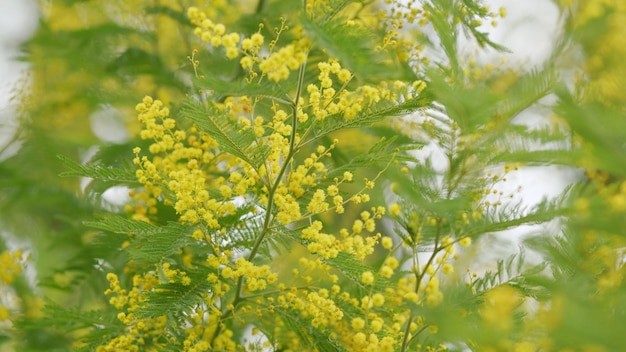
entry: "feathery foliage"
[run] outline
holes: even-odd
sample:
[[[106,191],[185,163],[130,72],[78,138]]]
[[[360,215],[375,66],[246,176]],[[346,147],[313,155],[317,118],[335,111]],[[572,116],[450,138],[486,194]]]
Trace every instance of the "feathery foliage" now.
[[[597,1],[554,1],[562,28],[550,58],[532,68],[488,61],[482,53],[512,53],[489,37],[488,24],[496,25],[507,13],[477,0],[372,1],[345,0],[269,1],[126,1],[54,1],[43,3],[40,28],[24,46],[24,59],[31,63],[32,81],[20,99],[20,128],[0,153],[0,351],[445,351],[617,351],[626,349],[621,333],[626,326],[625,248],[626,171],[623,84],[623,5]],[[568,171],[572,184],[532,205],[535,184],[523,190],[514,184],[535,166]],[[521,238],[512,232],[532,229]],[[527,123],[531,114],[543,123]],[[475,54],[462,48],[475,43]],[[110,133],[97,126],[114,125]]]

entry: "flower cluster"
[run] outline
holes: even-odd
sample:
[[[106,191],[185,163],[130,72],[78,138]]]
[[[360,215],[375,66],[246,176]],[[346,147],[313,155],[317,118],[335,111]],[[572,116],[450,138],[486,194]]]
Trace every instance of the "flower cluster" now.
[[[16,278],[21,274],[24,265],[23,260],[23,254],[21,250],[9,251],[8,250],[0,253],[0,289],[7,293],[0,296],[0,331],[3,325],[3,322],[12,318],[12,311],[15,307],[15,301],[7,287],[14,283]]]
[[[320,121],[331,115],[338,115],[347,120],[353,119],[359,114],[368,111],[381,101],[388,102],[398,102],[404,99],[419,95],[425,87],[425,83],[421,81],[414,82],[411,86],[401,81],[387,82],[383,81],[378,86],[362,85],[352,91],[348,90],[346,86],[352,78],[351,72],[343,67],[336,61],[331,61],[318,63],[319,72],[318,79],[319,84],[308,84],[307,89],[309,96],[307,107],[311,109],[312,115]]]
[[[245,193],[250,183],[248,178],[234,171],[229,178],[212,178],[210,174],[218,171],[217,161],[229,161],[216,158],[215,151],[217,143],[205,133],[200,132],[194,127],[187,129],[179,129],[175,119],[169,117],[169,109],[162,106],[161,101],[146,97],[136,108],[139,113],[139,121],[145,126],[140,135],[142,139],[153,140],[148,149],[154,157],[140,156],[141,148],[137,147],[134,151],[136,155],[134,162],[139,168],[136,173],[139,182],[143,184],[150,197],[143,196],[149,206],[148,213],[155,213],[155,200],[164,198],[166,203],[172,203],[182,222],[192,224],[202,222],[212,229],[220,229],[219,217],[234,212],[236,207],[230,200],[233,196]],[[211,196],[208,191],[211,186],[219,190],[219,195]],[[143,215],[141,211],[137,211],[137,215]],[[139,219],[147,219],[143,216]]]
[[[240,60],[240,64],[243,69],[248,71],[250,80],[257,78],[261,79],[265,77],[272,81],[277,82],[287,79],[292,71],[296,70],[306,59],[310,42],[300,35],[299,39],[274,51],[278,39],[283,31],[290,29],[285,24],[285,20],[281,19],[281,26],[275,29],[276,38],[269,43],[269,55],[262,54],[265,37],[259,32],[253,34],[249,37],[243,37],[237,33],[227,33],[224,24],[216,24],[207,17],[206,13],[195,7],[189,7],[187,15],[195,26],[194,34],[203,41],[211,44],[214,48],[223,47],[227,58],[234,59],[243,54]],[[262,23],[258,29],[264,29]]]
[[[252,292],[266,289],[268,284],[273,284],[277,281],[278,277],[276,273],[272,273],[268,265],[257,266],[243,258],[238,258],[235,263],[235,267],[233,268],[227,266],[222,269],[220,274],[223,279],[237,279],[241,277],[246,278],[246,284],[245,289]]]
[[[187,15],[195,26],[194,34],[201,38],[204,42],[208,42],[214,47],[223,47],[227,57],[232,59],[238,57],[240,53],[239,49],[239,45],[241,38],[238,33],[227,33],[224,24],[218,23],[217,24],[207,17],[206,13],[195,7],[190,7],[187,11]]]
[[[19,276],[22,271],[23,265],[22,260],[23,254],[21,250],[16,250],[14,251],[4,251],[0,253],[0,266],[3,270],[0,270],[0,285],[11,285],[15,279]]]
[[[162,347],[165,342],[180,343],[184,351],[219,350],[231,351],[243,348],[239,329],[253,328],[252,336],[265,336],[275,348],[297,349],[309,343],[288,327],[286,315],[305,322],[351,351],[394,351],[424,331],[437,334],[437,325],[414,313],[416,308],[433,309],[443,302],[444,277],[453,275],[456,244],[469,245],[470,238],[446,234],[435,240],[435,251],[426,265],[416,262],[423,229],[428,232],[440,231],[444,220],[434,214],[417,214],[405,221],[406,211],[398,203],[388,209],[394,221],[410,223],[416,229],[410,241],[399,241],[379,224],[388,213],[384,205],[365,208],[381,174],[394,163],[397,151],[391,152],[376,175],[355,181],[354,168],[335,169],[334,154],[342,138],[329,138],[320,143],[317,131],[325,124],[359,121],[361,117],[374,116],[418,97],[427,86],[424,81],[383,80],[376,84],[354,84],[354,73],[334,58],[325,58],[303,71],[312,45],[301,28],[290,29],[283,18],[274,40],[266,44],[262,24],[250,37],[227,31],[226,25],[213,22],[205,12],[191,7],[187,13],[195,27],[194,34],[214,48],[224,48],[227,59],[239,59],[239,65],[248,72],[247,84],[266,84],[263,79],[278,83],[288,79],[293,71],[300,68],[295,97],[228,96],[215,102],[191,101],[204,107],[209,119],[228,119],[228,126],[249,139],[237,154],[226,142],[234,137],[218,121],[211,135],[199,121],[197,125],[185,120],[186,109],[173,113],[160,101],[147,96],[135,107],[142,127],[140,137],[149,145],[134,148],[137,179],[144,188],[135,190],[128,210],[136,220],[153,221],[161,207],[171,207],[181,223],[190,227],[188,244],[149,267],[139,267],[130,262],[127,271],[133,278],[128,292],[113,273],[108,275],[110,304],[120,311],[118,318],[129,332],[109,340],[100,350]],[[167,293],[167,287],[193,293],[196,303],[174,322],[166,316],[146,316],[152,303],[146,299]],[[409,270],[402,267],[400,249],[408,245],[415,259]],[[343,225],[329,231],[325,226],[325,218],[339,215],[345,218]],[[247,153],[264,153],[261,162],[255,163],[242,157]],[[287,270],[280,263],[283,257],[298,264]],[[283,45],[277,43],[286,30],[291,41]],[[293,251],[277,250],[286,240]],[[381,252],[385,257],[379,265],[371,264]],[[213,99],[212,92],[201,92],[203,99]],[[184,333],[176,333],[168,326],[181,328]],[[192,290],[207,286],[200,294]],[[317,1],[310,11],[322,5]]]
[[[150,273],[142,276],[136,275],[132,278],[132,289],[128,290],[122,288],[118,276],[110,272],[107,276],[110,287],[104,294],[113,295],[109,300],[110,304],[120,311],[117,317],[127,328],[124,334],[116,336],[104,344],[98,347],[97,351],[102,352],[117,351],[121,350],[130,351],[139,351],[153,349],[157,349],[167,342],[161,339],[167,322],[167,317],[163,316],[152,318],[139,318],[136,314],[141,305],[145,300],[143,293],[150,290],[159,282],[156,275]]]

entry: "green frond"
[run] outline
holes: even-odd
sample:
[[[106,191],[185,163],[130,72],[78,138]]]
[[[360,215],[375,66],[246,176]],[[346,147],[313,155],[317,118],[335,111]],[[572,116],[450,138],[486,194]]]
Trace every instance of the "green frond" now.
[[[146,300],[137,313],[139,317],[178,316],[182,316],[181,312],[188,312],[201,305],[206,303],[207,292],[211,291],[213,286],[206,280],[209,270],[208,269],[195,272],[187,272],[188,276],[192,279],[191,284],[186,286],[177,282],[173,282],[157,285],[153,290],[146,292],[143,296]]]
[[[531,151],[521,150],[519,151],[513,151],[500,154],[495,157],[490,159],[490,162],[495,163],[520,162],[527,166],[540,165],[572,165],[580,158],[580,154],[576,151],[550,150],[539,150]]]
[[[472,0],[463,0],[462,2],[470,11],[475,16],[460,16],[463,26],[464,31],[467,37],[474,37],[479,45],[483,47],[487,46],[500,51],[510,52],[510,50],[505,47],[490,40],[488,32],[478,29],[481,27],[472,22],[476,16],[485,17],[488,12],[485,8],[481,6],[483,2]]]
[[[353,171],[357,169],[368,167],[383,167],[390,162],[389,161],[394,159],[397,151],[392,148],[390,148],[393,144],[395,137],[393,137],[388,139],[382,138],[376,143],[365,153],[357,155],[350,159],[350,161],[334,168],[329,171],[326,178],[330,182],[334,182],[333,177],[339,177],[346,171]]]
[[[453,77],[458,77],[461,71],[456,48],[458,37],[457,25],[453,23],[453,18],[448,17],[452,11],[453,5],[451,0],[437,0],[435,1],[430,1],[424,4],[425,11],[429,12],[429,19],[437,35],[441,49],[443,50],[449,62],[447,64],[451,67]]]
[[[571,188],[567,188],[560,197],[551,200],[546,199],[530,209],[523,209],[520,204],[502,205],[497,207],[495,210],[487,211],[482,219],[467,226],[464,235],[472,237],[487,233],[501,231],[522,225],[537,224],[545,223],[562,216],[566,216],[570,210],[564,206],[566,200],[569,196]]]
[[[446,77],[441,71],[433,69],[429,69],[427,75],[429,78],[429,86],[432,90],[436,102],[442,104],[448,117],[458,124],[462,131],[466,133],[470,133],[490,121],[496,113],[498,104],[500,97],[482,86],[472,87],[466,87],[460,84],[451,85],[446,81]]]
[[[382,41],[372,30],[357,26],[345,26],[345,19],[336,18],[323,22],[317,22],[302,14],[301,24],[307,36],[317,47],[325,49],[332,57],[336,59],[345,67],[350,69],[358,77],[366,82],[375,82],[379,79],[391,80],[396,79],[410,81],[417,79],[415,73],[406,65],[401,63],[388,52],[384,51],[375,51],[376,44]]]
[[[338,256],[334,258],[323,260],[328,264],[339,271],[347,278],[351,281],[354,287],[364,287],[361,281],[361,277],[364,272],[369,271],[373,272],[373,268],[363,263],[363,261],[358,260],[354,255],[343,252],[339,252]]]
[[[626,139],[626,130],[624,127],[624,116],[622,111],[610,108],[598,103],[593,103],[579,104],[564,86],[557,90],[560,101],[555,110],[560,116],[568,116],[568,122],[572,129],[587,142],[593,144],[594,148],[594,158],[599,164],[597,167],[612,174],[619,175],[626,177],[626,145],[624,142]]]
[[[295,75],[279,84],[273,82],[267,79],[259,83],[252,84],[248,82],[242,77],[238,77],[230,79],[216,73],[212,70],[207,70],[200,68],[198,70],[200,77],[194,80],[194,86],[213,93],[218,101],[230,96],[237,97],[241,96],[266,98],[272,100],[277,100],[286,99],[289,92],[296,86]]]
[[[259,248],[259,256],[264,258],[271,259],[278,253],[285,253],[290,251],[293,244],[294,244],[289,235],[285,235],[285,228],[280,228],[274,230],[267,235],[264,239]],[[260,222],[258,225],[258,229],[252,228],[249,230],[257,232],[251,232],[251,234],[256,234],[260,233],[261,229]]]
[[[133,220],[117,215],[110,214],[97,221],[85,221],[84,224],[90,227],[115,233],[134,234],[149,234],[154,232],[158,227],[147,222]]]
[[[258,145],[256,142],[256,136],[252,129],[241,129],[234,120],[230,119],[226,114],[218,111],[207,103],[203,103],[188,97],[181,111],[184,117],[197,125],[199,129],[207,133],[219,143],[220,149],[237,157],[249,164],[258,170],[263,164],[269,154],[269,147],[265,145]]]
[[[533,105],[543,98],[552,93],[558,81],[558,74],[550,67],[539,70],[534,70],[521,76],[512,86],[508,88],[506,93],[500,101],[498,105],[498,114],[502,119],[509,120]]]
[[[164,226],[157,226],[146,222],[131,220],[121,216],[113,215],[109,215],[98,221],[86,221],[85,225],[95,228],[115,233],[124,234],[132,234],[129,245],[127,249],[129,258],[135,261],[139,264],[150,264],[159,262],[164,258],[168,257],[176,253],[182,248],[191,244],[192,240],[190,236],[192,229],[179,223],[171,222]]]
[[[159,84],[166,85],[173,88],[176,88],[182,92],[187,91],[188,87],[181,79],[177,77],[176,73],[168,68],[166,64],[162,62],[162,59],[159,54],[153,53],[137,47],[128,47],[107,64],[105,70],[111,74],[122,76],[127,76],[152,75]]]
[[[330,337],[330,332],[325,332],[311,325],[309,320],[301,318],[299,314],[295,314],[292,312],[276,306],[275,313],[281,316],[287,330],[295,333],[301,340],[304,346],[314,346],[320,352],[348,352],[345,348],[334,339]]]
[[[406,100],[397,104],[393,104],[386,102],[376,104],[367,111],[359,114],[353,119],[347,120],[339,115],[332,115],[327,117],[323,120],[316,123],[312,128],[312,137],[300,144],[307,144],[317,140],[333,132],[345,129],[366,127],[394,116],[403,116],[423,109],[432,102],[432,97],[429,90],[425,89],[418,97]]]
[[[526,265],[526,260],[524,247],[519,247],[519,252],[511,255],[507,258],[497,260],[495,271],[488,271],[479,278],[473,281],[473,287],[479,295],[480,294],[497,286],[506,284],[519,289],[525,296],[534,297],[541,294],[541,290],[531,283],[527,281],[526,277],[532,277],[544,271],[547,266],[546,262],[530,266]]]
[[[84,164],[80,164],[73,160],[63,155],[56,155],[62,162],[66,170],[59,175],[65,177],[85,177],[97,179],[101,181],[113,182],[117,184],[121,183],[126,184],[137,184],[137,179],[134,171],[129,167],[109,167],[97,162]]]
[[[556,282],[571,280],[578,270],[579,258],[575,247],[576,243],[570,239],[576,238],[572,234],[567,232],[563,235],[551,236],[547,234],[541,234],[526,239],[524,243],[528,248],[542,255],[550,267],[552,276]],[[542,280],[537,280],[539,284],[545,285],[549,281],[545,278]]]
[[[456,194],[454,198],[446,199],[441,197],[443,190],[437,187],[436,174],[432,173],[427,173],[421,174],[419,170],[428,170],[428,166],[424,169],[420,168],[414,175],[406,175],[396,168],[390,168],[387,172],[387,177],[395,184],[394,193],[402,195],[402,197],[407,203],[426,211],[436,214],[440,214],[445,217],[467,208],[467,205],[472,203],[472,197],[468,194],[460,193]]]
[[[123,330],[124,326],[116,317],[117,313],[115,311],[104,309],[91,310],[63,307],[51,301],[47,301],[45,306],[42,311],[43,317],[37,320],[28,320],[18,323],[25,327],[44,326],[60,328],[66,331],[75,331],[86,328],[98,327],[98,335],[103,336],[111,332]]]
[[[509,124],[498,135],[498,139],[489,138],[473,146],[476,154],[483,156],[486,163],[493,165],[498,163],[515,162],[523,162],[526,166],[551,164],[555,165],[575,165],[581,156],[580,150],[571,148],[571,136],[568,131],[557,127],[543,127]]]
[[[254,245],[255,241],[262,232],[262,226],[263,214],[260,212],[252,214],[248,211],[238,211],[237,214],[233,214],[232,219],[237,221],[237,223],[230,226],[224,224],[221,217],[220,220],[220,224],[229,229],[228,236],[228,243],[223,244],[221,247],[236,252],[241,252],[246,251]],[[263,244],[261,248],[266,248]]]

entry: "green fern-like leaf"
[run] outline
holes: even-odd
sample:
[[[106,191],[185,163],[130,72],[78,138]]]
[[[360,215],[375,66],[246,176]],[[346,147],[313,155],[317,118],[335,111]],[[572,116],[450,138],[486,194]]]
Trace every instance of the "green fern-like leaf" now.
[[[269,153],[269,147],[256,144],[256,136],[251,129],[246,129],[242,130],[236,123],[227,116],[211,106],[190,98],[186,101],[182,111],[183,115],[198,126],[202,131],[206,132],[219,143],[221,149],[239,158],[257,169],[264,163]]]
[[[307,144],[317,140],[329,134],[340,130],[354,128],[362,128],[384,120],[393,116],[401,116],[409,114],[425,108],[428,104],[432,102],[432,96],[429,90],[424,90],[420,96],[395,104],[386,102],[377,104],[368,111],[357,115],[354,119],[348,120],[339,115],[332,115],[319,122],[312,128],[312,136],[302,144]]]
[[[567,215],[570,210],[563,206],[570,193],[571,188],[567,188],[560,197],[551,200],[545,199],[540,203],[529,210],[524,209],[518,204],[514,204],[506,206],[503,205],[494,210],[487,212],[482,219],[467,226],[464,234],[471,237],[487,233],[496,232],[505,230],[522,225],[546,223],[558,217]]]
[[[463,193],[457,193],[454,198],[446,199],[440,197],[442,191],[438,188],[433,188],[428,183],[431,179],[434,186],[436,174],[425,174],[424,179],[421,179],[420,173],[416,173],[417,178],[409,177],[395,168],[391,168],[387,171],[387,175],[395,184],[395,188],[394,192],[401,195],[406,202],[427,211],[446,217],[450,214],[453,214],[466,208],[471,202],[472,198],[469,194]],[[427,182],[425,185],[421,182]]]
[[[467,87],[460,85],[450,85],[446,80],[445,74],[436,69],[429,69],[427,75],[430,79],[429,84],[433,91],[435,101],[443,105],[445,114],[451,119],[458,124],[462,131],[469,133],[486,124],[495,115],[500,97],[483,87]]]
[[[568,118],[568,122],[573,130],[594,146],[594,157],[598,162],[597,167],[615,175],[626,177],[626,146],[624,142],[626,139],[626,129],[624,129],[624,117],[622,112],[607,107],[601,104],[595,103],[579,104],[571,94],[565,87],[560,87],[557,91],[560,101],[556,109],[557,113]]]
[[[430,21],[436,33],[439,40],[439,44],[443,50],[449,62],[447,63],[451,68],[453,77],[457,77],[461,71],[460,65],[458,61],[458,57],[456,47],[458,36],[458,32],[456,24],[450,23],[453,20],[447,16],[452,10],[452,1],[448,0],[430,1],[424,5],[425,9],[430,14]]]
[[[190,311],[205,301],[207,293],[212,289],[212,285],[206,280],[207,270],[203,272],[187,273],[192,279],[190,285],[186,286],[179,283],[169,283],[157,285],[154,290],[145,293],[146,303],[138,312],[138,316],[143,317],[151,317],[166,316],[172,314],[178,316],[185,311]]]
[[[290,87],[295,87],[294,77],[290,77],[286,82],[284,81],[279,84],[273,82],[269,80],[265,80],[260,83],[252,84],[239,77],[233,79],[221,76],[212,71],[204,70],[199,70],[200,78],[195,80],[195,85],[199,88],[210,91],[215,95],[218,101],[226,97],[232,96],[236,97],[240,96],[257,97],[272,99],[285,99],[290,90]]]
[[[101,181],[115,182],[117,184],[121,183],[126,184],[133,184],[137,183],[134,171],[129,168],[116,167],[107,167],[98,162],[85,164],[80,164],[63,155],[56,156],[61,160],[66,170],[59,175],[65,177],[87,177],[97,179]]]
[[[501,117],[508,120],[514,117],[552,92],[559,76],[549,67],[543,70],[534,70],[524,75],[508,88],[505,97],[500,100],[498,112]]]
[[[470,9],[473,16],[460,16],[463,26],[464,31],[468,37],[474,37],[479,45],[483,47],[487,46],[500,51],[510,52],[511,51],[507,48],[490,40],[488,32],[481,30],[479,26],[474,22],[476,14],[477,15],[484,18],[487,15],[488,11],[481,3],[474,0],[462,0],[467,9]]]
[[[395,60],[390,53],[383,51],[375,51],[375,43],[380,42],[380,38],[375,37],[372,31],[356,26],[345,26],[339,18],[324,20],[317,22],[303,15],[301,19],[301,24],[308,37],[317,47],[325,49],[343,65],[353,71],[357,77],[367,77],[366,82],[382,79],[397,79],[410,81],[415,79],[415,73],[409,69],[406,65],[402,65]]]
[[[88,221],[84,223],[88,226],[115,233],[132,234],[131,242],[127,249],[130,258],[140,264],[150,264],[158,262],[165,258],[175,254],[178,250],[191,244],[190,228],[179,223],[171,222],[164,226],[158,226],[145,222],[131,220],[121,216],[114,215],[110,215],[98,221]]]
[[[334,339],[330,337],[328,332],[324,332],[313,326],[309,322],[304,319],[300,318],[300,315],[278,307],[274,311],[281,316],[288,331],[294,332],[301,340],[305,346],[315,346],[316,349],[321,352],[335,352],[348,351]]]
[[[390,161],[396,158],[402,150],[402,148],[392,148],[396,138],[394,137],[388,139],[382,138],[369,149],[366,153],[360,154],[354,157],[347,162],[329,171],[326,178],[326,182],[319,183],[323,185],[327,182],[334,182],[333,179],[342,175],[346,171],[352,171],[363,168],[372,167],[376,167],[383,168],[388,165]],[[416,145],[409,147],[413,150],[419,149],[422,146]]]
[[[519,162],[523,162],[526,166],[539,165],[572,165],[577,160],[579,160],[580,155],[575,151],[551,150],[538,150],[534,151],[517,151],[501,154],[489,160],[494,163]]]

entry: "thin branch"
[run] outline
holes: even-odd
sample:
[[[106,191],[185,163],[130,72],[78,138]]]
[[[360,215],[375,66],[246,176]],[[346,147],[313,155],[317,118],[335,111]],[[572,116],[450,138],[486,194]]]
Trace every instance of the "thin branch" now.
[[[272,215],[274,204],[274,195],[280,184],[281,180],[287,169],[289,164],[295,153],[295,144],[297,125],[297,115],[298,103],[303,85],[306,62],[303,62],[300,66],[295,99],[291,103],[293,111],[292,122],[292,129],[290,139],[290,149],[279,172],[276,176],[274,183],[268,193],[268,202],[262,232],[256,240],[247,259],[248,261],[252,261],[256,255],[263,241],[269,232],[271,222],[273,220]],[[239,303],[245,299],[242,295],[244,277],[240,276],[238,280],[234,298],[231,305],[236,308]],[[219,323],[210,341],[213,342],[222,330]],[[223,314],[220,318],[220,322],[232,315],[235,309],[232,309]]]

